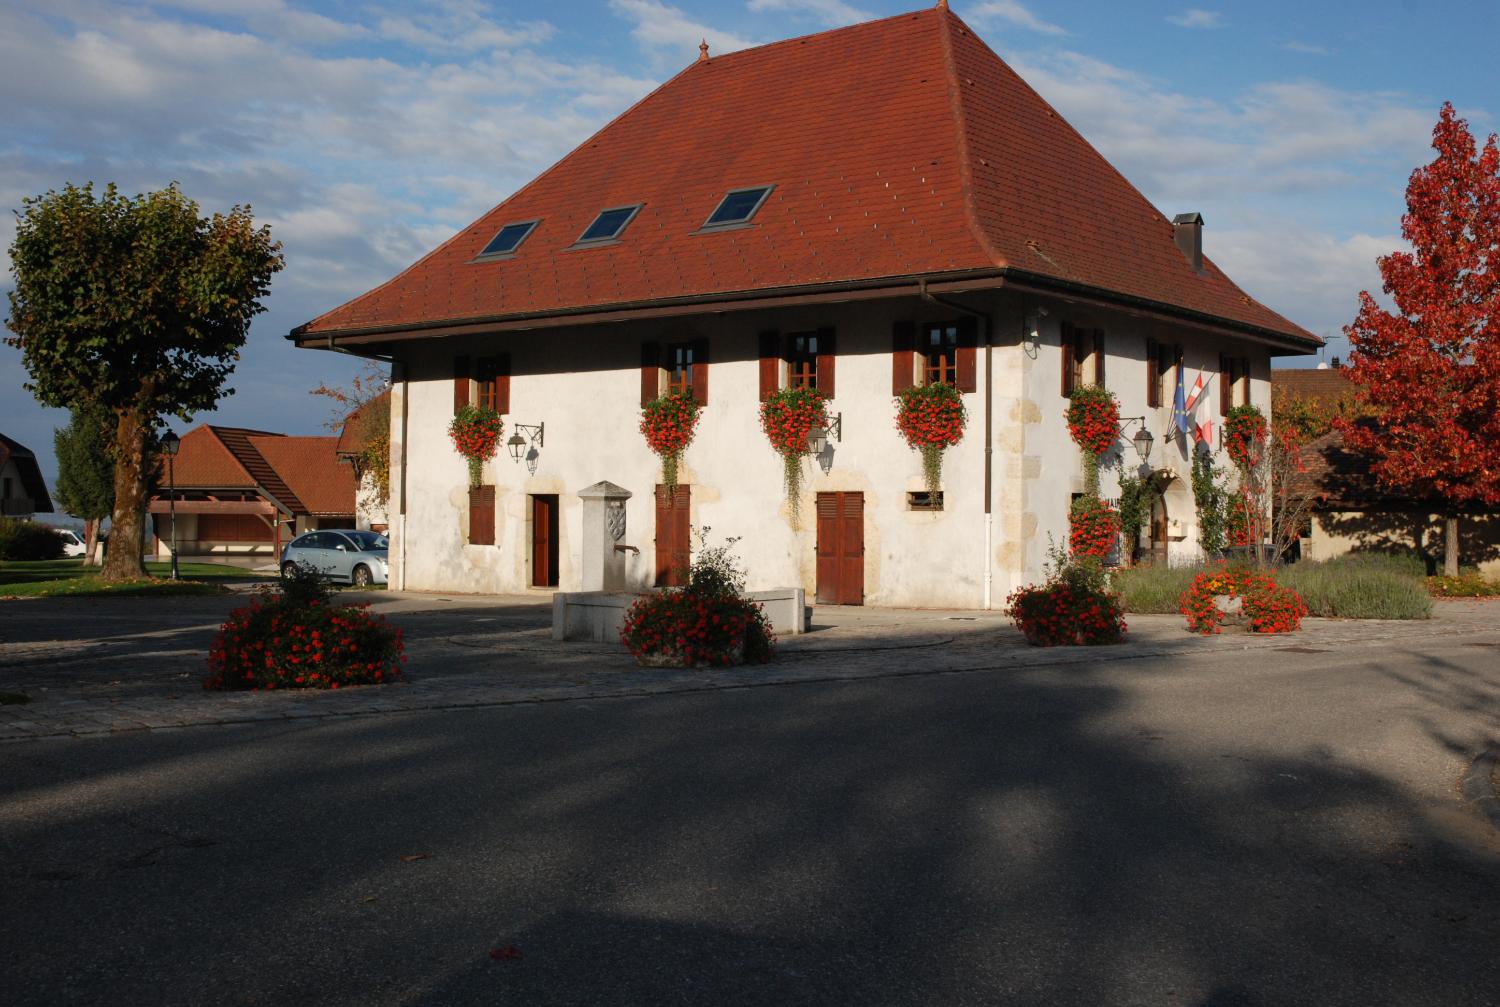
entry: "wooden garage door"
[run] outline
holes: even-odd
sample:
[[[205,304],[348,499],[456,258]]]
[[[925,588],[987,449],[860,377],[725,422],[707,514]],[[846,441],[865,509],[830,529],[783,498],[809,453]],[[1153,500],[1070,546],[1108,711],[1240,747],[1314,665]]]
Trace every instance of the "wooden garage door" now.
[[[254,515],[220,514],[199,514],[197,541],[212,542],[265,542],[273,538],[274,532],[264,520]]]
[[[817,493],[817,569],[816,601],[821,604],[862,605],[864,596],[863,494],[855,492]]]
[[[678,485],[670,495],[665,486],[657,485],[656,490],[656,534],[655,545],[657,586],[684,586],[687,582],[687,572],[691,563],[690,486]]]

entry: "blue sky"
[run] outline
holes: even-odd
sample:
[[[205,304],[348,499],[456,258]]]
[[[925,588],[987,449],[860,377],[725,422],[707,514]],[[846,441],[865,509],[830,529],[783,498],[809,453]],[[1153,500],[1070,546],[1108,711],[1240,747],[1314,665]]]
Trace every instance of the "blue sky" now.
[[[210,0],[116,4],[85,0],[6,0],[0,19],[0,209],[70,181],[114,181],[131,193],[178,181],[206,212],[247,201],[285,244],[287,262],[218,412],[196,418],[298,433],[319,433],[329,411],[308,389],[347,380],[355,366],[333,355],[291,350],[281,338],[288,329],[382,281],[498,202],[694,57],[701,37],[719,52],[912,9],[908,4],[819,0],[736,0],[717,3],[656,0],[555,0],[551,4]],[[1374,258],[1397,247],[1404,183],[1412,168],[1430,158],[1429,135],[1442,100],[1451,100],[1480,135],[1497,129],[1500,78],[1492,52],[1500,20],[1497,2],[1223,3],[953,1],[953,8],[1168,215],[1191,209],[1204,213],[1206,251],[1253,295],[1318,333],[1333,336],[1353,316],[1358,289],[1379,287]],[[29,398],[17,350],[0,346],[0,429],[37,451],[52,479],[51,434],[66,418]],[[0,290],[8,289],[13,216],[0,216]]]

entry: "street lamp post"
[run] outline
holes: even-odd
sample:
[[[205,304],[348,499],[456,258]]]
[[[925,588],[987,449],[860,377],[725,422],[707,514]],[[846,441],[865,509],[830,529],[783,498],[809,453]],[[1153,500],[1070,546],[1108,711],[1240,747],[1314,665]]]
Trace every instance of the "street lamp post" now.
[[[173,431],[169,431],[162,437],[161,450],[167,457],[169,469],[169,507],[171,527],[171,560],[170,579],[174,581],[179,580],[179,569],[177,535],[175,516],[175,468],[174,461],[180,446],[180,438]]]

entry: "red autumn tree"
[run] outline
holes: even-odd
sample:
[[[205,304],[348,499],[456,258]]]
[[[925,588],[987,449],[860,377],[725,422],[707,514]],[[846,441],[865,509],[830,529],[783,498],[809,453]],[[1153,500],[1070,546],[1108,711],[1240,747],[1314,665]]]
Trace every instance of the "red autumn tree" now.
[[[1458,519],[1464,510],[1500,505],[1500,158],[1494,134],[1479,151],[1466,123],[1446,102],[1432,136],[1437,158],[1412,172],[1401,230],[1411,249],[1379,258],[1384,291],[1394,300],[1395,312],[1384,310],[1368,292],[1361,292],[1359,315],[1345,330],[1353,347],[1350,377],[1362,387],[1374,416],[1366,422],[1344,418],[1336,421],[1349,447],[1367,454],[1380,486],[1421,500],[1439,502],[1445,517],[1445,573],[1458,574]]]

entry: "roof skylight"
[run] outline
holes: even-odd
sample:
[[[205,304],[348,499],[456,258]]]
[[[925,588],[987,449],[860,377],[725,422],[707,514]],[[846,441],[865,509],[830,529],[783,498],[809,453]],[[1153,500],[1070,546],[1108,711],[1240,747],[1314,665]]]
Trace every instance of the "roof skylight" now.
[[[506,224],[479,254],[479,257],[501,257],[511,255],[538,225],[538,220]]]
[[[732,190],[728,192],[703,226],[705,228],[725,227],[746,223],[753,217],[772,190],[773,186],[758,186],[754,187]]]
[[[577,240],[576,244],[602,243],[616,239],[640,209],[642,204],[605,209],[601,212]]]

